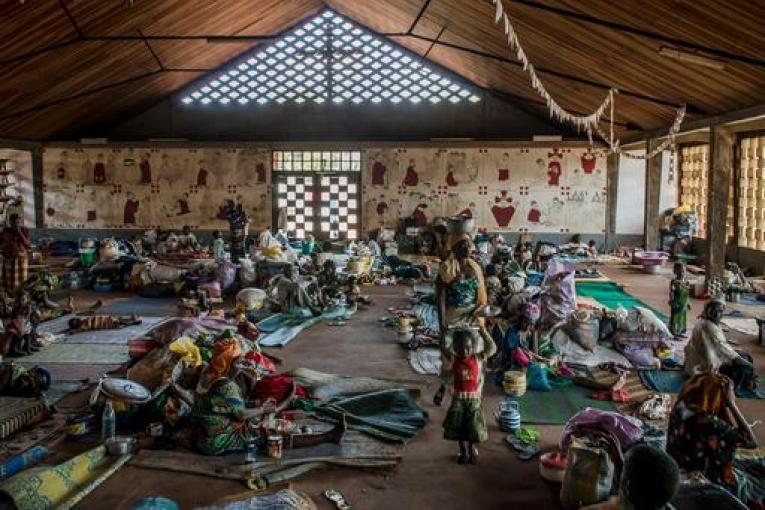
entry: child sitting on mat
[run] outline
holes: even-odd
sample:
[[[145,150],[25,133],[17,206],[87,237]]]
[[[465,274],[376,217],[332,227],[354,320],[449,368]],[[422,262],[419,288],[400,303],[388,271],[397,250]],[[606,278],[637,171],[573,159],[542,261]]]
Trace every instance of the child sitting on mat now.
[[[475,463],[477,455],[476,444],[487,440],[488,434],[482,410],[482,394],[484,362],[496,353],[496,346],[489,336],[482,336],[476,329],[462,328],[448,331],[442,345],[442,349],[446,366],[444,371],[451,380],[453,391],[452,401],[443,424],[445,439],[458,441],[460,450],[457,460],[458,464]]]
[[[141,324],[141,318],[135,315],[114,316],[108,315],[94,315],[86,317],[75,317],[69,320],[69,333],[88,331],[112,329],[118,329],[129,326]]]

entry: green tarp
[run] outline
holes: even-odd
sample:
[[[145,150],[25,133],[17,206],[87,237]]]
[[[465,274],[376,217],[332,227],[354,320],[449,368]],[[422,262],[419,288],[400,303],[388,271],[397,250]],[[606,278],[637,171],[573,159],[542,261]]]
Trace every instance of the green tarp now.
[[[609,309],[615,309],[620,305],[628,309],[637,306],[643,307],[652,310],[660,320],[667,322],[667,316],[657,310],[639,299],[625,292],[620,286],[613,282],[576,282],[576,292],[578,296],[587,297],[594,299]]]

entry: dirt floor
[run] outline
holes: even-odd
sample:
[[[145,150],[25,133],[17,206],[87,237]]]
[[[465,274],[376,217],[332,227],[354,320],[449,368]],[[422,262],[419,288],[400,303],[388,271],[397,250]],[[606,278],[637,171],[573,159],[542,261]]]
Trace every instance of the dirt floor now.
[[[337,374],[371,376],[398,380],[407,386],[419,388],[422,393],[421,403],[430,415],[430,422],[423,432],[407,446],[403,461],[395,472],[388,476],[351,471],[336,470],[310,474],[292,486],[312,496],[320,509],[334,508],[321,495],[328,488],[340,489],[356,509],[493,509],[508,508],[541,509],[558,508],[557,487],[544,482],[539,475],[537,461],[522,462],[503,442],[504,436],[489,417],[502,397],[500,389],[487,381],[485,392],[484,407],[490,432],[490,440],[481,446],[479,463],[470,467],[455,463],[456,444],[442,439],[441,424],[446,408],[433,407],[431,400],[437,385],[435,377],[415,375],[406,359],[406,350],[396,344],[393,331],[382,328],[379,320],[388,307],[406,304],[405,287],[367,287],[376,302],[369,310],[358,313],[344,328],[321,324],[303,333],[285,348],[272,352],[285,360],[284,369],[306,367]],[[195,476],[140,469],[127,466],[89,496],[78,508],[85,509],[128,509],[136,500],[149,495],[161,495],[174,499],[183,509],[213,502],[223,496],[245,492],[246,488],[239,483]],[[667,298],[670,275],[645,275],[633,268],[614,266],[603,271],[613,279],[628,286],[627,291],[668,314]],[[757,345],[756,339],[731,332],[731,337],[741,341],[741,348],[753,354],[760,372],[765,366],[765,348]],[[741,408],[750,420],[765,420],[765,401],[741,400]],[[540,426],[542,451],[554,449],[561,430],[560,426]],[[701,310],[702,302],[694,299],[689,319],[695,318]],[[735,307],[757,314],[759,307]],[[759,425],[756,432],[765,440],[765,429]]]

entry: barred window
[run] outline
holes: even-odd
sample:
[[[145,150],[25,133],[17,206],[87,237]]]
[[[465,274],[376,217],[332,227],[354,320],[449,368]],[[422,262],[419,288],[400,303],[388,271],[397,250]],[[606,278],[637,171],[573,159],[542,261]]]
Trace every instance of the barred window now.
[[[739,154],[738,205],[738,245],[759,250],[765,250],[765,136],[761,135],[741,138]]]
[[[423,62],[421,57],[406,50],[332,11],[324,11],[265,47],[256,49],[237,63],[183,96],[181,101],[186,104],[236,103],[240,104],[295,103],[379,103],[385,101],[393,103],[460,103],[481,101],[472,87]]]
[[[272,151],[272,171],[318,172],[359,172],[361,168],[361,151]]]

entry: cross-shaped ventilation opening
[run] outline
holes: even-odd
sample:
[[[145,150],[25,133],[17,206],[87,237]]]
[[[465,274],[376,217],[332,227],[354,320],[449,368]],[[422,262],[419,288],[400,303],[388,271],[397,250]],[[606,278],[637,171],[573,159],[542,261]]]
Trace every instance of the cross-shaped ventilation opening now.
[[[264,48],[257,49],[235,64],[183,96],[181,101],[186,104],[222,104],[313,103],[358,104],[366,102],[379,103],[386,101],[393,103],[448,103],[477,102],[481,99],[470,86],[423,62],[421,58],[376,35],[332,11],[325,11],[299,26]]]

